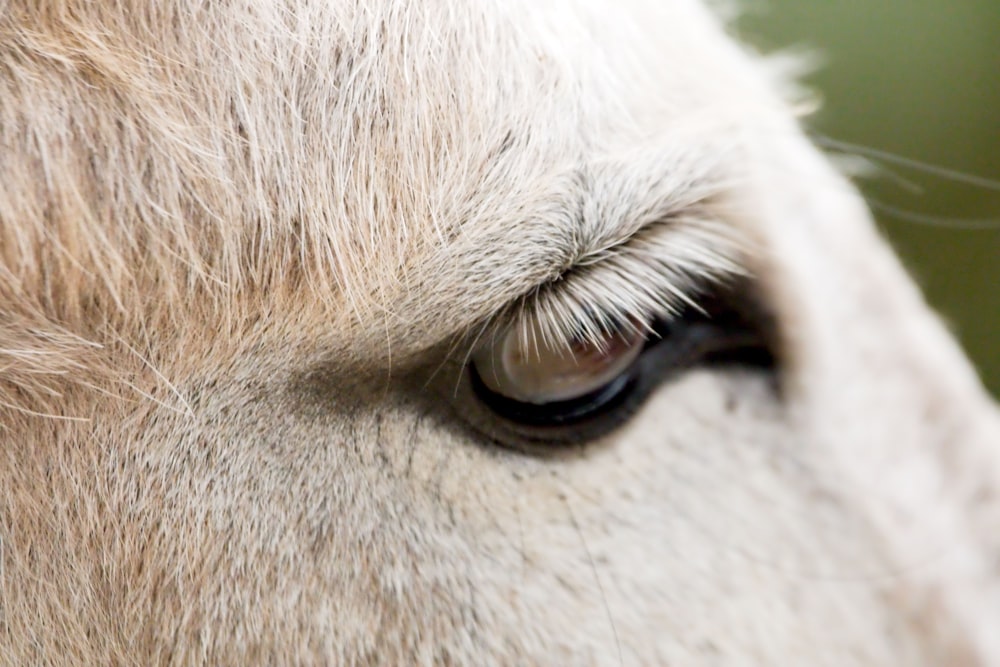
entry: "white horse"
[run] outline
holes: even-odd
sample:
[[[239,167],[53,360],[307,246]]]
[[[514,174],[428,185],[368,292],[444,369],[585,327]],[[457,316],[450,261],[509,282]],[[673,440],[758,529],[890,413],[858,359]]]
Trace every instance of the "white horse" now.
[[[0,665],[340,664],[999,665],[1000,653],[1000,419],[969,365],[874,230],[859,194],[802,135],[788,85],[770,64],[738,47],[701,2],[302,0],[162,1],[0,0]]]

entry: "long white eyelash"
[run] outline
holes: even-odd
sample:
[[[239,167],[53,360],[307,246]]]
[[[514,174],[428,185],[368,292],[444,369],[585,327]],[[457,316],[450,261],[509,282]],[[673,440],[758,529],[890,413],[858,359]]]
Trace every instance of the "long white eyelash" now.
[[[709,286],[745,276],[746,271],[739,260],[748,245],[730,224],[689,214],[656,224],[640,232],[624,243],[586,257],[558,280],[540,287],[532,294],[520,300],[502,322],[513,327],[523,349],[569,349],[575,341],[600,346],[606,343],[610,323],[628,333],[648,333],[654,319],[676,315],[686,306],[697,308],[699,295]]]

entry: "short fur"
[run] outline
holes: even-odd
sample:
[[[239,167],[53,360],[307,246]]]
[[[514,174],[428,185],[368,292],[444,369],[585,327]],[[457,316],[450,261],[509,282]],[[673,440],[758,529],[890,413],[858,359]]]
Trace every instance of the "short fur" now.
[[[0,0],[0,664],[539,664],[1000,665],[1000,419],[968,364],[876,234],[858,194],[803,137],[774,66],[731,42],[719,20],[695,0],[453,2],[284,0],[168,1]],[[600,334],[602,317],[642,323],[697,301],[701,285],[747,278],[776,320],[781,393],[762,374],[723,368],[695,370],[663,385],[631,420],[599,441],[548,458],[498,449],[487,413],[468,392],[462,369],[476,341],[512,321],[553,341]]]

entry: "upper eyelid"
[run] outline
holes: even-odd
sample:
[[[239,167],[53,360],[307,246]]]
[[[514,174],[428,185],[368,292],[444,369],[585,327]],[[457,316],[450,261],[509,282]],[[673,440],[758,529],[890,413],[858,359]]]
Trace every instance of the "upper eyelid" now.
[[[688,214],[694,209],[723,194],[733,182],[724,161],[717,156],[706,156],[704,146],[694,147],[681,144],[630,151],[593,161],[575,171],[572,179],[577,185],[579,196],[573,218],[577,228],[569,231],[577,245],[574,264],[601,250],[623,245],[646,228]]]
[[[568,344],[581,336],[594,342],[609,331],[607,324],[633,322],[640,326],[654,318],[666,316],[689,307],[697,308],[698,295],[719,283],[747,274],[740,260],[741,240],[726,222],[688,219],[674,219],[661,225],[658,234],[637,233],[588,262],[573,266],[557,279],[540,284],[518,298],[496,318],[494,329],[520,326],[527,336],[527,330],[540,330],[547,345]],[[669,252],[672,248],[687,248],[689,252]],[[646,233],[657,227],[644,227]]]
[[[564,194],[554,199],[572,212],[559,223],[566,229],[552,238],[560,251],[544,277],[510,300],[516,303],[583,267],[595,265],[641,241],[643,234],[657,227],[674,226],[682,229],[689,221],[702,222],[697,218],[722,218],[711,211],[698,211],[711,206],[710,202],[728,189],[732,179],[724,174],[720,158],[705,159],[705,146],[693,148],[684,144],[669,144],[668,148],[656,147],[619,153],[578,167],[562,180],[574,184],[558,188]]]
[[[739,162],[732,146],[713,147],[711,142],[683,134],[678,141],[667,137],[636,148],[607,152],[552,172],[528,190],[480,196],[480,202],[456,200],[452,209],[466,222],[449,222],[450,214],[439,219],[440,228],[427,238],[429,254],[414,254],[415,260],[404,267],[400,290],[389,305],[394,313],[407,313],[406,331],[420,331],[423,335],[392,338],[397,355],[416,353],[447,341],[462,346],[486,332],[535,311],[556,293],[583,268],[614,269],[616,262],[606,261],[626,250],[635,257],[650,252],[643,237],[652,230],[677,232],[678,249],[705,252],[704,236],[689,225],[691,215],[721,224],[716,230],[728,234],[725,212],[715,215],[718,204],[725,206]],[[558,319],[545,307],[550,330],[563,330],[555,320],[588,319],[578,308]],[[681,257],[672,267],[691,278],[699,278],[699,268]],[[465,307],[458,312],[454,307],[456,293],[463,293]],[[437,285],[433,291],[409,289],[406,285]],[[675,256],[677,248],[658,253],[663,257]],[[640,283],[624,289],[623,296],[636,291]],[[660,293],[672,291],[658,279]],[[503,187],[491,181],[491,188]]]

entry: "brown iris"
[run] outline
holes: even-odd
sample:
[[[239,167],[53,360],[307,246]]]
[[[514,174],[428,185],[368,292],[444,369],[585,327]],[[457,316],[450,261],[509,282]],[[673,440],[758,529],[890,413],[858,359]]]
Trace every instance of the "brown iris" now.
[[[566,402],[595,392],[612,382],[630,368],[641,352],[646,341],[644,333],[635,328],[607,333],[597,339],[589,338],[577,340],[567,344],[562,341],[550,342],[536,329],[521,330],[515,327],[502,334],[492,345],[481,347],[472,358],[480,379],[487,389],[493,393],[518,402],[537,405]]]

